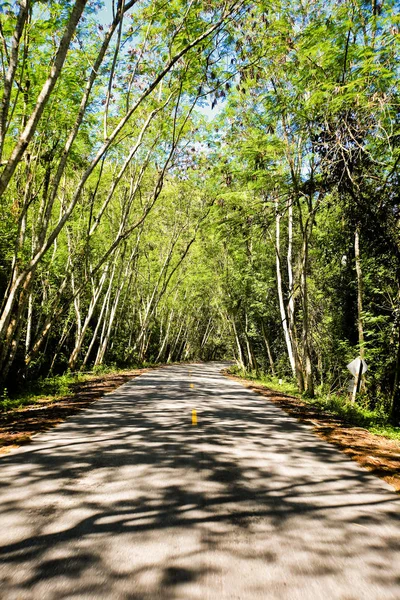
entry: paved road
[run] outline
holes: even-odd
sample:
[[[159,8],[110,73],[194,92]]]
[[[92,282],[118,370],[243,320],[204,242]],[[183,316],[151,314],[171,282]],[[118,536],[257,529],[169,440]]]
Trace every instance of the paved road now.
[[[182,599],[224,599],[379,600],[400,598],[400,499],[385,482],[373,477],[330,445],[316,438],[312,431],[249,390],[219,374],[220,364],[168,367],[146,373],[48,433],[37,436],[34,442],[0,459],[0,597],[7,600],[38,599]],[[191,409],[198,410],[198,427],[191,426]]]

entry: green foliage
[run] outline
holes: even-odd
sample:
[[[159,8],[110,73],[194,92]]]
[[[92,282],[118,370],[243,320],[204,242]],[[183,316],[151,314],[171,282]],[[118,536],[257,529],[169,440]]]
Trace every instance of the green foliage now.
[[[109,373],[118,372],[118,368],[116,364],[114,363],[110,363],[112,364],[99,364],[94,366],[93,369],[93,373],[96,375],[108,374]]]
[[[97,16],[105,4],[89,1],[72,41],[61,73],[30,143],[0,201],[0,296],[16,299],[6,319],[0,345],[0,375],[13,397],[15,383],[86,368],[102,373],[129,365],[200,359],[235,358],[240,367],[291,393],[293,372],[294,353],[297,357],[296,379],[313,383],[320,395],[343,394],[350,378],[345,366],[363,350],[369,366],[364,395],[353,409],[386,415],[400,408],[400,286],[399,183],[400,179],[398,10],[394,2],[383,3],[375,16],[366,2],[278,1],[272,8],[262,0],[227,7],[217,0],[193,2],[140,2],[125,16],[105,52],[76,131],[83,94],[107,30]],[[1,163],[5,164],[34,107],[57,48],[59,34],[68,22],[72,2],[34,2],[21,39]],[[10,2],[8,19],[2,19],[3,46],[11,47],[18,7]],[[68,391],[68,374],[48,385],[56,395]],[[49,246],[31,270],[32,260],[48,240]],[[221,21],[219,26],[192,48],[188,46]],[[359,237],[360,255],[356,270],[355,233]],[[92,161],[104,143],[107,147],[99,161]],[[74,130],[75,136],[66,157],[65,145]],[[8,63],[3,49],[0,53],[4,74]],[[14,297],[10,291],[14,283],[21,280]],[[61,218],[63,226],[50,238]]]
[[[267,387],[279,392],[290,395],[298,395],[298,389],[294,381],[285,380],[265,374],[256,373],[255,371],[248,371],[235,366],[228,368],[228,372],[241,378],[259,383]]]
[[[85,381],[91,376],[84,374],[67,372],[61,375],[51,377],[41,378],[31,383],[23,385],[9,396],[6,388],[0,397],[0,411],[5,411],[20,408],[24,406],[39,403],[56,401],[72,393],[74,385]]]

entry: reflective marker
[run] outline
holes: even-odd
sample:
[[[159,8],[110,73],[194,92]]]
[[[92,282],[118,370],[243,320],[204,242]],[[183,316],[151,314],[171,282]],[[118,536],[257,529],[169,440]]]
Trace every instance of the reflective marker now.
[[[194,388],[195,387],[193,383],[190,383],[190,388]]]
[[[197,425],[197,414],[195,409],[193,409],[192,412],[192,425]]]

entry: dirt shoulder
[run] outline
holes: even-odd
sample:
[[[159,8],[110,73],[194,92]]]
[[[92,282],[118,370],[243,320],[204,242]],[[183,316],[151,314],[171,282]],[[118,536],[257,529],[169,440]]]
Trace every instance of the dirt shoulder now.
[[[298,398],[286,395],[238,377],[224,373],[228,377],[239,382],[248,388],[262,395],[292,416],[296,417],[299,421],[313,426],[315,433],[321,438],[334,444],[354,460],[377,476],[383,479],[395,488],[400,493],[400,443],[371,433],[365,429],[351,425],[338,417],[322,411]]]
[[[77,383],[71,386],[72,393],[58,400],[49,402],[46,398],[42,402],[38,401],[34,404],[0,414],[0,454],[8,453],[11,449],[30,442],[33,435],[50,429],[70,416],[87,407],[106,394],[114,390],[126,382],[138,376],[146,370],[130,370],[122,373],[110,373],[94,377],[86,381]]]

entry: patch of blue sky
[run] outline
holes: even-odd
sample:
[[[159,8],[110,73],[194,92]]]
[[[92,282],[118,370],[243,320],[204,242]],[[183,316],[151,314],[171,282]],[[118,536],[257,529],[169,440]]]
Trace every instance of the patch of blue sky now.
[[[198,105],[196,106],[196,110],[198,111],[206,117],[208,121],[211,121],[221,112],[222,108],[222,103],[216,105],[212,108],[211,104],[211,100],[210,103],[208,103],[204,105]]]
[[[104,0],[102,3],[102,8],[96,12],[95,17],[99,24],[106,26],[110,25],[113,19],[113,0]],[[212,108],[211,100],[206,102],[201,105],[199,103],[196,107],[196,111],[197,110],[206,117],[208,121],[212,121],[220,112],[222,108],[222,103],[219,103]]]
[[[102,8],[96,12],[96,18],[101,25],[105,26],[111,24],[113,20],[113,10],[112,8],[113,4],[112,0],[104,0]]]

